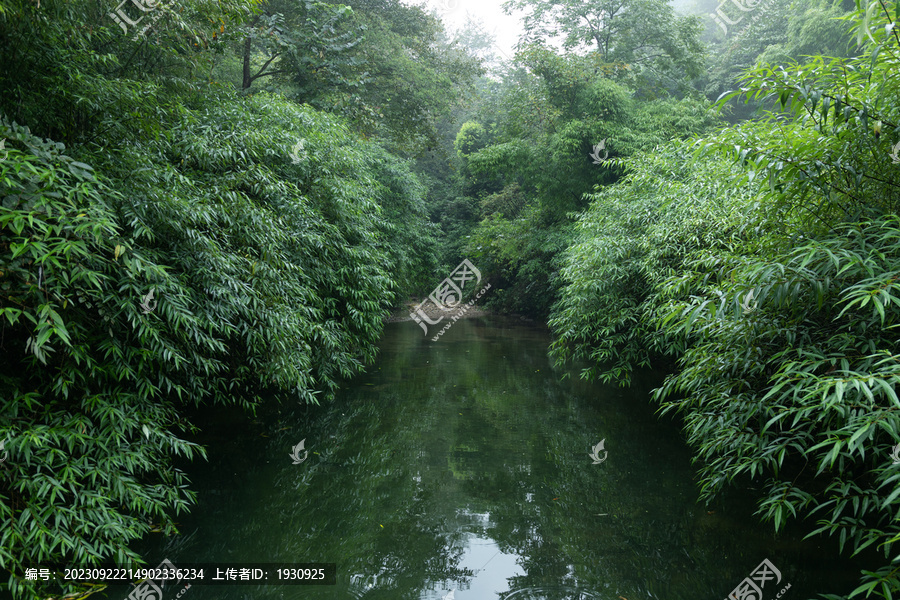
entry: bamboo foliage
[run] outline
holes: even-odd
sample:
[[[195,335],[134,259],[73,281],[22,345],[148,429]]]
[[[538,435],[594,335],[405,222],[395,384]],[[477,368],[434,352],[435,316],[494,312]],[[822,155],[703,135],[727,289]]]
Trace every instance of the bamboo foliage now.
[[[653,157],[622,161],[629,174],[618,185],[593,195],[563,273],[567,282],[551,322],[558,336],[552,350],[558,359],[586,361],[583,376],[628,383],[640,367],[664,357],[674,361],[672,372],[654,395],[662,411],[679,413],[699,467],[701,499],[714,503],[726,487],[756,485],[757,514],[779,532],[791,519],[806,522],[810,536],[833,536],[838,550],[855,554],[877,548],[885,559],[861,575],[860,585],[849,596],[892,598],[900,591],[900,519],[900,467],[892,461],[892,450],[900,441],[900,350],[897,331],[900,326],[900,205],[900,112],[897,67],[900,44],[894,24],[900,15],[897,3],[860,4],[852,18],[863,52],[855,59],[814,57],[801,64],[751,69],[736,95],[773,104],[776,110],[760,121],[738,125],[689,144],[671,144]]]
[[[151,532],[174,533],[176,517],[195,500],[185,474],[172,463],[176,457],[204,457],[205,450],[189,440],[196,428],[184,416],[186,408],[238,405],[251,410],[272,394],[291,402],[317,403],[331,399],[341,380],[359,373],[374,356],[385,313],[401,284],[407,285],[423,270],[409,248],[390,248],[386,236],[405,224],[410,230],[396,236],[432,253],[422,222],[422,189],[403,162],[359,140],[337,119],[266,93],[243,99],[238,94],[214,93],[170,99],[158,109],[158,123],[120,121],[99,149],[76,148],[78,160],[64,144],[40,139],[22,126],[0,120],[6,151],[0,166],[0,335],[0,437],[10,458],[0,466],[0,567],[11,573],[7,585],[16,598],[59,596],[79,588],[23,581],[24,568],[48,565],[133,564],[142,558],[130,545]]]
[[[898,529],[894,518],[900,508],[897,470],[889,455],[898,438],[900,363],[897,346],[897,265],[900,260],[900,218],[891,215],[882,219],[842,225],[829,237],[812,241],[768,260],[739,260],[707,255],[688,263],[694,274],[678,282],[686,288],[703,280],[704,288],[690,299],[667,303],[657,323],[669,334],[687,339],[679,370],[656,392],[665,410],[682,412],[689,441],[696,447],[701,469],[703,498],[712,499],[727,485],[764,478],[767,487],[759,502],[759,514],[779,531],[790,518],[814,517],[819,526],[809,534],[828,533],[837,537],[842,550],[847,543],[855,554],[873,545],[892,558]],[[896,577],[887,566],[860,589],[878,580],[896,588]]]

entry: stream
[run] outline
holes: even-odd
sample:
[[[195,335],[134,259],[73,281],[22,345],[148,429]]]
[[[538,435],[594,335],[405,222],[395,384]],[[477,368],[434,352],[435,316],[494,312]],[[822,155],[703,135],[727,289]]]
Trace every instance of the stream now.
[[[200,500],[189,515],[179,516],[182,536],[152,539],[144,550],[151,566],[166,558],[173,563],[336,563],[336,585],[195,585],[179,591],[180,600],[232,599],[551,600],[722,600],[755,572],[765,599],[803,600],[821,593],[847,593],[858,585],[859,565],[838,557],[836,541],[803,539],[804,527],[774,535],[771,525],[760,525],[747,490],[734,490],[718,505],[699,504],[696,471],[676,419],[658,416],[648,397],[663,375],[644,371],[629,389],[583,382],[553,367],[546,354],[550,338],[546,327],[494,316],[459,320],[435,343],[412,321],[387,324],[376,364],[343,387],[334,403],[317,407],[271,403],[253,418],[231,411],[199,413],[193,419],[203,430],[210,459],[185,465]],[[102,597],[125,600],[131,588],[111,587]],[[295,465],[290,451],[303,440],[305,460]],[[177,597],[170,587],[164,600]]]

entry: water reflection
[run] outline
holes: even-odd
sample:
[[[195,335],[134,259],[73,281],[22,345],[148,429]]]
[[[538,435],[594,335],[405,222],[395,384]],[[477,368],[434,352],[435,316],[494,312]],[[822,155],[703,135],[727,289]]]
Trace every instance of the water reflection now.
[[[820,592],[845,593],[854,587],[858,569],[834,559],[831,546],[821,551],[790,533],[775,538],[766,527],[757,526],[739,493],[724,507],[698,507],[689,452],[674,424],[658,420],[646,399],[653,374],[630,391],[560,379],[547,361],[547,331],[499,319],[461,320],[437,342],[431,342],[413,322],[389,325],[378,362],[369,375],[352,381],[335,404],[324,408],[282,407],[266,411],[250,424],[240,416],[218,414],[202,423],[209,436],[210,464],[189,467],[202,504],[181,524],[191,536],[152,550],[151,556],[184,562],[336,562],[339,585],[326,587],[280,586],[192,587],[182,600],[284,598],[435,600],[451,596],[453,600],[665,599],[722,599],[765,557],[773,562],[791,585],[792,599]],[[289,452],[303,439],[308,459],[294,465]],[[607,458],[598,465],[588,454],[604,439]]]

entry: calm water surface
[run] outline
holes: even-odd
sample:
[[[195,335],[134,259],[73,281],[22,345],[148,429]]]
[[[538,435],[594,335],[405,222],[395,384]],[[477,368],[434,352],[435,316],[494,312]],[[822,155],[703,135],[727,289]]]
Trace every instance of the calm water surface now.
[[[388,324],[377,364],[345,387],[334,404],[316,408],[282,405],[260,413],[255,420],[231,413],[199,414],[196,421],[206,431],[210,462],[188,465],[200,504],[181,520],[183,535],[160,542],[147,550],[152,565],[168,557],[173,563],[336,562],[339,582],[334,586],[193,586],[182,595],[183,600],[228,599],[421,599],[488,600],[601,599],[722,600],[766,558],[781,571],[781,583],[767,582],[762,598],[769,600],[790,584],[782,598],[800,600],[822,593],[845,593],[856,587],[859,567],[838,558],[831,543],[801,542],[801,531],[773,536],[771,527],[758,524],[745,494],[735,493],[722,505],[698,505],[694,469],[676,423],[656,416],[646,396],[658,382],[650,372],[630,390],[566,380],[547,361],[547,329],[494,317],[459,321],[437,342],[431,342],[414,322]],[[292,465],[290,449],[304,438],[308,459]],[[607,459],[594,465],[588,452],[604,439]],[[125,600],[127,588],[111,588],[106,597]]]

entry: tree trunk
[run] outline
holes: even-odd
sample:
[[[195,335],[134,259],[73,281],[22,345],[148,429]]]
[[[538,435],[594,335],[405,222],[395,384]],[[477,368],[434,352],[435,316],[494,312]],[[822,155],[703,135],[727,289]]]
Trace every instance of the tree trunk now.
[[[252,45],[252,31],[259,21],[262,15],[257,15],[250,24],[247,37],[244,43],[244,46],[242,60],[242,91],[250,88],[253,80],[250,73],[250,61]]]
[[[243,59],[243,67],[242,90],[246,90],[250,87],[252,82],[251,78],[250,69],[251,41],[252,39],[249,35],[244,42]]]

